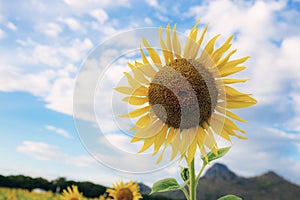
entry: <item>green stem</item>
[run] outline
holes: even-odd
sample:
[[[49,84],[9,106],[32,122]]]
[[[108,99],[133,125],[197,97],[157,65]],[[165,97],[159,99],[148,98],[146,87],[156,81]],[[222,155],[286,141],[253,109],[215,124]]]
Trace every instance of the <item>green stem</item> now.
[[[198,183],[200,179],[200,177],[203,171],[206,166],[207,165],[203,163],[203,164],[196,178],[196,186],[195,187],[197,188]]]
[[[190,200],[189,195],[186,189],[184,188],[181,189],[185,195],[186,199],[189,200]]]
[[[189,173],[190,175],[189,180],[190,186],[189,184],[190,196],[190,200],[196,200],[196,191],[195,176],[195,169],[194,158],[189,166]]]

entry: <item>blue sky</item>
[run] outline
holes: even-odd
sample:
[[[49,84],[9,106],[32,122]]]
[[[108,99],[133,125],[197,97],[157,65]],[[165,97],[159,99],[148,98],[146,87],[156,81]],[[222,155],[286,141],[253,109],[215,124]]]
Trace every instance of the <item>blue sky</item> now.
[[[41,176],[52,179],[62,176],[77,180],[88,180],[107,185],[121,178],[127,180],[131,178],[151,184],[159,176],[178,176],[176,163],[159,171],[139,175],[118,172],[96,162],[83,145],[76,130],[85,128],[91,134],[97,133],[97,126],[89,120],[89,114],[80,109],[81,115],[73,122],[73,94],[76,77],[84,60],[98,45],[121,33],[138,28],[164,26],[177,23],[178,31],[184,34],[192,27],[197,19],[201,19],[201,27],[208,22],[210,26],[207,37],[221,33],[220,41],[235,33],[234,45],[238,50],[238,56],[250,55],[251,59],[246,64],[248,68],[240,76],[250,78],[249,84],[237,86],[253,94],[260,101],[256,107],[239,111],[240,115],[249,120],[248,124],[240,124],[248,133],[248,141],[234,141],[232,150],[221,161],[239,174],[245,176],[257,175],[269,170],[273,170],[291,181],[300,184],[300,124],[300,74],[298,58],[300,57],[300,1],[236,1],[232,0],[206,1],[178,1],[174,3],[170,1],[159,2],[155,0],[139,1],[122,0],[117,2],[105,0],[56,0],[49,2],[34,0],[0,1],[0,120],[1,124],[0,167],[0,174],[23,174],[35,176]],[[113,129],[112,120],[103,116],[104,130],[111,134],[106,135],[114,145],[132,151],[139,147],[128,144],[128,138]],[[122,166],[130,166],[134,162],[125,156],[109,150],[102,141],[103,148],[110,163],[115,166],[117,160]],[[115,69],[125,69],[127,61],[125,57],[119,60]],[[120,78],[112,71],[107,73],[107,81]],[[136,160],[133,169],[143,169],[142,161]],[[78,120],[84,120],[81,125]],[[142,38],[136,38],[139,42]]]

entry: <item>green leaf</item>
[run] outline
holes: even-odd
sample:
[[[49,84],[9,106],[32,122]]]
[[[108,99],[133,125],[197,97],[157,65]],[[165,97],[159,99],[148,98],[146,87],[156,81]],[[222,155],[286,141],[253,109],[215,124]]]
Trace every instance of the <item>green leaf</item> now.
[[[180,174],[183,181],[188,181],[189,179],[189,169],[184,167],[181,167],[180,165]]]
[[[228,195],[224,196],[218,199],[219,200],[241,200],[243,199],[239,197],[234,195]]]
[[[176,179],[172,178],[165,178],[167,179],[163,179],[158,181],[153,184],[151,193],[149,194],[152,194],[156,192],[163,192],[176,190],[181,189],[181,187],[178,183]]]
[[[226,148],[222,148],[218,150],[218,155],[213,154],[215,153],[210,152],[207,154],[208,160],[208,162],[206,162],[205,158],[202,156],[201,158],[203,161],[205,165],[212,161],[222,157],[223,156],[229,151],[231,147],[224,147]]]

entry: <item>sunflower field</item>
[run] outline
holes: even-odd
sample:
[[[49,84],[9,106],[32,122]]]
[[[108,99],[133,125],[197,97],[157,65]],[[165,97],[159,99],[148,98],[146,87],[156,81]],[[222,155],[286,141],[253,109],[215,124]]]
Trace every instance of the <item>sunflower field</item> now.
[[[65,198],[62,198],[60,194],[52,193],[54,192],[49,191],[42,193],[40,193],[23,189],[1,188],[3,187],[0,188],[0,200],[62,200]],[[84,196],[83,200],[94,200],[101,199],[100,197],[98,198],[85,198]]]

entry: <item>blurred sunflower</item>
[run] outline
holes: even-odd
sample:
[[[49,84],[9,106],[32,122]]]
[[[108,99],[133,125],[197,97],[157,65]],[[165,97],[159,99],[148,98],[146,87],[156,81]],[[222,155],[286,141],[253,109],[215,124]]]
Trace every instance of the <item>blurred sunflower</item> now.
[[[245,57],[233,60],[229,59],[236,51],[236,49],[226,53],[230,49],[233,36],[229,37],[220,47],[215,49],[215,42],[220,35],[217,35],[208,41],[203,50],[199,51],[208,27],[207,24],[197,40],[199,20],[191,30],[183,50],[176,32],[176,23],[171,34],[171,29],[169,24],[165,29],[166,37],[164,41],[163,36],[163,30],[161,26],[159,30],[160,44],[164,60],[164,64],[160,56],[152,46],[143,37],[142,42],[150,58],[148,59],[142,47],[140,47],[142,62],[128,63],[134,75],[124,72],[130,87],[124,86],[115,88],[117,91],[127,95],[123,100],[132,105],[140,107],[127,114],[120,115],[121,117],[138,118],[135,125],[130,130],[136,132],[131,142],[144,141],[143,146],[139,152],[142,152],[154,145],[154,155],[163,147],[161,154],[157,160],[160,162],[167,146],[171,144],[172,150],[171,160],[180,152],[181,158],[187,156],[188,163],[192,162],[198,146],[202,155],[207,159],[207,151],[211,151],[217,155],[218,147],[215,137],[217,135],[231,142],[230,136],[234,136],[242,139],[247,139],[242,136],[238,135],[237,131],[244,133],[231,119],[243,122],[247,122],[229,110],[248,107],[258,103],[250,94],[242,93],[229,86],[231,84],[244,82],[248,79],[240,79],[228,78],[228,76],[244,70],[247,67],[239,65],[246,61],[249,57]]]
[[[64,189],[62,194],[61,197],[64,200],[82,200],[83,198],[83,197],[82,193],[79,193],[78,188],[77,186],[73,185],[71,186],[73,187],[67,187],[67,189]]]
[[[124,184],[123,180],[118,183],[114,184],[112,189],[107,189],[108,195],[108,196],[113,198],[115,200],[138,200],[143,198],[139,192],[139,186],[131,180],[128,184]]]

